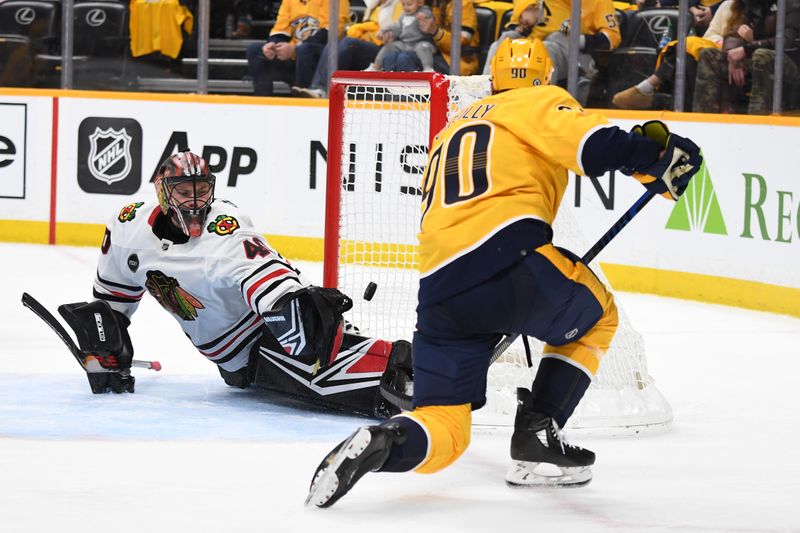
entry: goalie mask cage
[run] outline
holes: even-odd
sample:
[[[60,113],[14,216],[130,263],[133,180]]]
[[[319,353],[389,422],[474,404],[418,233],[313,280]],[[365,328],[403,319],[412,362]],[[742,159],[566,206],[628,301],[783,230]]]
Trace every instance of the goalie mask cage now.
[[[411,339],[414,329],[418,281],[416,249],[421,197],[421,178],[432,139],[453,113],[492,92],[488,76],[453,77],[432,73],[340,72],[332,78],[330,89],[325,232],[324,286],[338,288],[353,299],[354,305],[348,319],[365,334],[390,340]],[[655,386],[647,370],[643,341],[620,307],[620,326],[591,386],[566,427],[601,435],[625,435],[666,430],[672,422],[671,407]],[[475,425],[513,426],[516,403],[515,390],[519,385],[530,389],[543,345],[532,337],[533,365],[530,369],[519,339],[489,370],[486,406],[473,414]],[[590,248],[575,219],[569,202],[563,202],[554,225],[554,242],[580,255]],[[609,285],[597,261],[590,265],[605,284]],[[370,282],[378,285],[373,295],[365,294]]]

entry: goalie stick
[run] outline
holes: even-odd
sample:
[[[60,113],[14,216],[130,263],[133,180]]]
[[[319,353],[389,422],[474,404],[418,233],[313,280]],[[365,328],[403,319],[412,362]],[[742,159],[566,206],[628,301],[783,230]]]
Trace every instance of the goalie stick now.
[[[588,266],[591,261],[598,255],[645,206],[655,195],[654,191],[647,190],[609,229],[583,256],[580,261]],[[380,392],[385,399],[403,410],[408,411],[413,410],[411,398],[396,391],[381,381]],[[493,350],[490,361],[490,365],[496,362],[500,357],[516,340],[521,334],[514,333],[505,335]]]
[[[87,360],[87,355],[82,352],[62,325],[46,308],[33,297],[27,293],[22,293],[22,304],[29,309],[51,327],[54,331],[64,343],[81,366],[82,369],[86,370],[89,363]],[[161,364],[157,361],[133,360],[131,366],[150,369],[157,371],[161,371]]]

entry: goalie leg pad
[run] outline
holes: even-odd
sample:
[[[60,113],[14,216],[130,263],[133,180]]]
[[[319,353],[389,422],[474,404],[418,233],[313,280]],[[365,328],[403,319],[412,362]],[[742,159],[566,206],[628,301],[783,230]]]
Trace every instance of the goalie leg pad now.
[[[399,340],[393,343],[387,366],[381,378],[380,387],[380,396],[398,409],[408,411],[412,410],[413,378],[412,345],[407,341]],[[392,416],[397,412],[391,412]]]

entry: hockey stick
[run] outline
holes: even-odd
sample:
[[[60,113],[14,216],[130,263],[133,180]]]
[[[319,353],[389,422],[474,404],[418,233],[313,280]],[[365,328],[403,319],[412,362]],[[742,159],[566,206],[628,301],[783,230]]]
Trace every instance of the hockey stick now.
[[[41,304],[37,300],[27,293],[23,293],[22,298],[22,304],[29,309],[51,327],[54,331],[64,343],[81,366],[82,369],[86,370],[86,356],[75,343],[67,331],[55,317]],[[157,371],[161,371],[161,364],[157,361],[133,360],[130,366],[151,369]]]
[[[611,227],[584,255],[580,260],[583,264],[588,265],[621,231],[643,208],[656,194],[648,189]],[[404,410],[409,411],[413,409],[411,398],[396,391],[381,380],[380,393],[387,401]],[[520,336],[519,332],[505,335],[493,350],[489,365],[493,364],[516,340]]]
[[[648,189],[611,227],[584,255],[580,260],[583,264],[588,265],[621,231],[643,208],[656,194]],[[510,346],[520,335],[515,333],[506,335],[494,348],[490,361],[490,365],[494,363]]]

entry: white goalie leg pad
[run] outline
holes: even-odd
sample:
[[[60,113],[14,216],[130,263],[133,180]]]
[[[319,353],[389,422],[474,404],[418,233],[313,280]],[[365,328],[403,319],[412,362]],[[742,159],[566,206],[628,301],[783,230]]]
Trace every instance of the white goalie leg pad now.
[[[550,463],[519,461],[515,461],[508,470],[505,478],[508,486],[516,488],[569,488],[587,485],[592,479],[591,466],[580,466],[570,467],[560,466]]]

